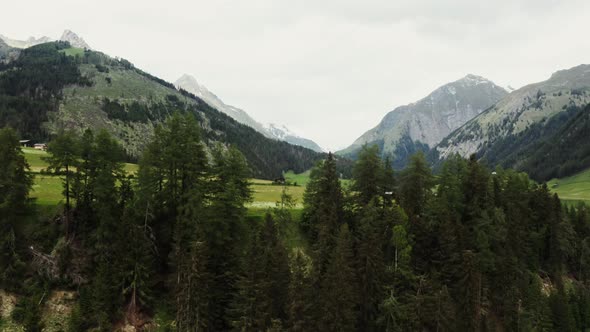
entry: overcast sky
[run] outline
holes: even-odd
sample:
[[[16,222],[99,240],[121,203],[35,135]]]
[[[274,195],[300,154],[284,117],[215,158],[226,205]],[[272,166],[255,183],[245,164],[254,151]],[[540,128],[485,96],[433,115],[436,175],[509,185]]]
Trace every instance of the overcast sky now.
[[[552,72],[590,61],[590,0],[494,0],[416,0],[410,1],[388,0],[290,0],[129,1],[113,0],[89,1],[34,1],[20,0],[3,2],[0,11],[0,34],[19,39],[45,35],[58,39],[64,29],[71,29],[85,39],[91,47],[111,55],[126,58],[142,69],[172,82],[185,72],[191,74],[228,104],[242,108],[258,121],[284,124],[300,135],[314,140],[324,148],[335,149],[347,146],[363,133],[376,125],[387,112],[398,106],[416,101],[437,87],[471,73],[483,76],[503,86],[518,87],[548,78]]]

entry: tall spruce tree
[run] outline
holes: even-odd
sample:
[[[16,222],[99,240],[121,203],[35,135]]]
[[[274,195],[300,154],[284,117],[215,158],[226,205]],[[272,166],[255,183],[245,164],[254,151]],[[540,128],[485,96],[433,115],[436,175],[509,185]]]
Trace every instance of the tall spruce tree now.
[[[380,207],[378,207],[380,196],[376,196],[362,209],[360,218],[358,223],[356,253],[356,267],[359,283],[359,301],[360,307],[359,326],[363,326],[363,330],[370,331],[378,330],[376,325],[379,315],[379,306],[386,294],[385,287],[385,275],[386,269],[385,256],[383,251],[390,239],[384,235],[391,234],[391,225],[386,222]]]
[[[376,196],[383,196],[385,188],[385,172],[382,160],[379,155],[379,149],[377,145],[368,146],[364,145],[359,153],[358,158],[353,169],[353,183],[352,190],[357,193],[360,205],[367,205]]]
[[[44,157],[48,164],[47,172],[48,171],[58,175],[63,175],[63,184],[64,188],[63,193],[65,200],[65,231],[67,237],[69,235],[69,231],[71,215],[71,204],[70,200],[72,195],[71,186],[74,180],[75,169],[78,164],[78,160],[80,156],[80,147],[75,133],[71,131],[64,131],[59,134],[49,143],[47,148],[48,156]]]
[[[288,331],[297,332],[307,331],[311,329],[311,321],[312,313],[310,312],[312,299],[317,294],[312,294],[311,279],[311,259],[300,249],[295,249],[290,259],[290,266],[291,274],[289,286],[288,321],[287,323]]]
[[[320,163],[311,173],[311,178],[306,188],[304,195],[304,209],[302,218],[302,222],[304,229],[308,234],[313,244],[314,256],[314,267],[318,272],[320,276],[325,272],[330,255],[335,245],[337,235],[343,220],[343,195],[336,167],[336,162],[332,154],[328,154],[327,159]]]
[[[354,264],[353,239],[347,224],[343,224],[338,233],[336,244],[333,249],[331,255],[324,278],[321,282],[321,287],[319,295],[321,307],[319,314],[319,330],[326,331],[353,331],[358,327],[357,322],[358,313],[356,309],[358,304],[358,292],[356,288],[357,282]]]
[[[22,239],[19,233],[17,226],[27,212],[27,199],[32,183],[32,177],[28,172],[29,166],[20,147],[15,131],[9,128],[2,128],[0,132],[0,174],[0,287],[9,290],[16,290],[22,280],[25,266],[19,253]]]

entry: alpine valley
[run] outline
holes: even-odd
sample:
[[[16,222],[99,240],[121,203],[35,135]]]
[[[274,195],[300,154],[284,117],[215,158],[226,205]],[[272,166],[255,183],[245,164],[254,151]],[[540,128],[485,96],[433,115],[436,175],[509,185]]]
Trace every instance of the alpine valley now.
[[[275,332],[334,331],[350,332],[451,331],[503,332],[590,331],[590,64],[554,72],[546,81],[508,90],[483,77],[471,74],[441,86],[414,103],[395,108],[338,154],[324,153],[317,143],[292,133],[285,125],[263,124],[242,109],[227,104],[188,73],[172,83],[148,73],[127,60],[104,54],[67,29],[58,40],[42,37],[19,40],[0,35],[0,331],[63,332],[206,332],[210,331]],[[133,36],[142,55],[162,57],[167,70],[173,72],[185,55],[210,55],[235,78],[234,68],[244,68],[257,75],[272,66],[272,87],[281,82],[281,103],[298,113],[276,115],[316,119],[322,139],[340,141],[344,119],[359,107],[349,97],[357,98],[362,108],[380,99],[365,95],[368,90],[389,91],[389,73],[378,60],[397,61],[401,44],[436,28],[438,42],[406,51],[432,59],[429,50],[448,52],[461,67],[471,64],[460,44],[444,37],[455,30],[446,16],[409,34],[404,16],[400,35],[397,25],[373,22],[392,16],[382,9],[371,13],[363,2],[360,17],[349,18],[351,8],[339,8],[336,26],[317,12],[303,20],[290,20],[293,8],[272,3],[288,16],[278,15],[267,22],[265,2],[255,3],[256,19],[247,16],[247,7],[222,6],[247,19],[233,23],[222,10],[208,11],[204,2],[188,8],[172,23],[154,11],[143,17],[143,3],[118,2],[112,9],[129,29],[153,27],[157,35]],[[344,44],[350,52],[339,52],[339,40],[312,40],[318,32],[309,21],[337,37],[336,31],[345,31]],[[473,34],[484,53],[497,42]],[[443,57],[431,69],[457,70]],[[388,49],[375,31],[375,24],[393,41]],[[400,62],[412,75],[420,57]],[[451,4],[427,10],[421,24]],[[243,60],[250,55],[257,66],[237,62],[225,67],[225,61]],[[364,74],[371,75],[376,85],[359,87]],[[452,19],[469,16],[470,25],[482,16],[454,14]],[[347,107],[322,101],[340,97]],[[534,24],[534,32],[546,38],[540,25]],[[279,35],[288,45],[271,43]],[[311,109],[299,107],[296,102],[311,103]],[[57,15],[43,15],[55,25]],[[340,60],[329,54],[336,46]],[[222,52],[227,45],[240,52]],[[272,90],[258,91],[270,99]],[[378,79],[386,76],[385,90]],[[178,36],[188,48],[179,48]],[[96,33],[108,31],[103,23]]]

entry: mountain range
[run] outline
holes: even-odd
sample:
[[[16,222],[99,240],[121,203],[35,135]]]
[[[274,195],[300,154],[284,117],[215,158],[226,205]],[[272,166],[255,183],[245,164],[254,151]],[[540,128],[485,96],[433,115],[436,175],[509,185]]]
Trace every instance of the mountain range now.
[[[569,175],[586,167],[590,167],[590,150],[586,151],[589,131],[584,131],[587,124],[588,103],[590,105],[590,65],[580,65],[569,69],[558,71],[545,81],[528,85],[510,93],[481,114],[471,120],[448,136],[434,148],[433,153],[440,159],[444,159],[454,154],[465,156],[475,154],[484,159],[492,166],[499,165],[526,171],[535,179],[542,180]]]
[[[501,166],[527,172],[534,180],[541,181],[568,176],[590,167],[590,77],[590,65],[580,65],[569,69],[557,71],[545,81],[527,85],[519,89],[509,91],[480,76],[468,75],[457,81],[443,85],[424,98],[414,103],[399,107],[388,113],[378,125],[361,136],[348,148],[337,153],[353,159],[364,144],[377,144],[383,155],[392,157],[395,168],[399,169],[404,167],[410,155],[418,151],[426,152],[430,161],[436,164],[454,155],[465,157],[474,154],[491,167]]]
[[[318,152],[323,152],[323,149],[316,143],[311,140],[301,137],[291,131],[285,126],[273,124],[262,124],[253,119],[250,115],[241,109],[224,103],[218,96],[208,90],[205,86],[201,84],[191,75],[183,74],[174,84],[178,87],[192,93],[202,99],[211,106],[223,112],[237,121],[253,128],[257,131],[270,138],[288,142],[292,144],[302,146]]]
[[[34,37],[30,37],[25,40],[19,40],[10,38],[0,34],[0,39],[4,41],[7,45],[14,48],[23,49],[33,46],[53,41],[55,41],[55,39],[45,36],[40,37],[38,38]],[[64,41],[69,42],[72,47],[88,49],[91,49],[89,45],[80,37],[72,31],[65,29],[58,41]]]
[[[173,112],[192,112],[199,118],[205,139],[210,146],[217,144],[236,145],[246,156],[257,176],[267,178],[279,176],[286,170],[305,171],[321,158],[321,148],[312,141],[298,136],[282,125],[261,124],[240,108],[228,105],[190,75],[184,75],[172,84],[139,69],[127,60],[114,58],[91,49],[87,43],[73,32],[66,30],[57,42],[48,42],[48,37],[32,38],[22,41],[0,36],[0,125],[12,125],[24,138],[43,140],[65,128],[80,130],[90,127],[106,129],[122,142],[131,158],[137,158],[157,125]],[[590,167],[590,73],[590,65],[581,65],[557,72],[546,80],[509,91],[480,76],[470,74],[456,81],[441,86],[417,102],[399,107],[387,113],[377,126],[366,132],[337,155],[354,159],[364,144],[377,144],[383,156],[392,156],[395,169],[403,168],[411,154],[417,151],[426,151],[431,162],[436,163],[456,154],[466,157],[474,154],[492,167],[499,165],[525,171],[535,180],[543,181],[572,174]]]
[[[416,102],[408,105],[398,107],[386,114],[379,124],[356,139],[350,147],[338,152],[338,154],[355,158],[356,154],[364,144],[377,144],[380,148],[383,155],[391,155],[395,168],[400,168],[404,166],[408,156],[419,150],[427,150],[435,146],[450,133],[488,108],[508,94],[505,89],[482,77],[470,74],[456,81],[441,86],[427,96]]]

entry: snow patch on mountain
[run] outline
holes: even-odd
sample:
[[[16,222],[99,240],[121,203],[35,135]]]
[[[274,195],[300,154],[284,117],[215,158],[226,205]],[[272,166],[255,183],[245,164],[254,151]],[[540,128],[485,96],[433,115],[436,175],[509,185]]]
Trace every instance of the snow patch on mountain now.
[[[202,99],[206,103],[212,107],[224,113],[241,123],[249,126],[266,136],[273,139],[284,141],[295,145],[299,145],[313,150],[319,152],[323,152],[322,148],[314,142],[308,139],[298,136],[283,125],[279,125],[271,123],[267,124],[262,124],[253,119],[250,115],[241,109],[230,105],[225,104],[222,100],[200,83],[191,75],[184,74],[174,83],[179,89],[183,89]]]

